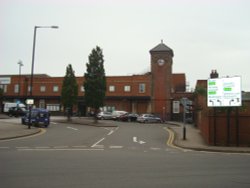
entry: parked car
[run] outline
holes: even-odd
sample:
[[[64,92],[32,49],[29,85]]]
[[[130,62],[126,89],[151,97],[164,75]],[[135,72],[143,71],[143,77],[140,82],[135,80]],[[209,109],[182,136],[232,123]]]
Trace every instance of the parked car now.
[[[128,113],[122,115],[117,119],[120,121],[126,121],[130,122],[137,121],[137,117],[140,116],[138,114]]]
[[[125,114],[129,112],[123,111],[113,111],[112,114],[112,119],[114,120],[118,120],[120,116]]]
[[[97,117],[98,119],[107,120],[111,120],[112,118],[113,117],[111,112],[103,112],[103,111],[99,113],[98,112]]]
[[[29,121],[31,125],[36,125],[36,126],[41,124],[45,126],[46,127],[48,127],[50,123],[50,114],[48,110],[46,109],[40,108],[36,108],[31,110],[31,116],[28,110],[24,116],[23,115],[21,122],[22,120],[22,124],[27,125],[29,124]],[[29,120],[30,117],[30,122]]]
[[[26,109],[25,108],[17,107],[10,107],[8,111],[7,115],[11,117],[12,116],[19,117],[20,116],[24,116],[26,113]]]
[[[151,123],[155,122],[158,123],[162,122],[161,118],[158,117],[152,114],[144,114],[140,115],[137,119],[138,122],[143,123],[147,123],[151,122]]]

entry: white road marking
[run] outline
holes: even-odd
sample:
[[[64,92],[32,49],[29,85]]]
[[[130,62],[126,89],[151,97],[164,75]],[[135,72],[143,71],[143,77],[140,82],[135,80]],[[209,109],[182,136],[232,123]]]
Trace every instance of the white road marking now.
[[[133,137],[133,142],[137,142],[137,137]]]
[[[123,146],[109,146],[110,149],[119,149],[123,148]]]
[[[25,149],[30,147],[27,146],[24,146],[20,147],[15,147],[18,149]]]
[[[70,146],[56,146],[53,148],[58,149],[68,148]]]
[[[0,149],[9,149],[9,147],[0,147]]]
[[[99,148],[94,149],[74,148],[46,148],[42,149],[41,147],[41,149],[37,148],[33,149],[29,148],[25,149],[18,149],[18,151],[102,151],[105,149],[97,149]]]
[[[114,130],[111,130],[107,135],[109,136],[114,133]]]
[[[160,148],[151,147],[150,149],[155,151],[160,150],[162,149]]]
[[[141,141],[137,142],[140,144],[145,144],[147,142]]]
[[[104,147],[101,145],[97,145],[102,142],[105,138],[103,138],[101,139],[90,147]]]
[[[49,149],[51,147],[47,146],[39,146],[34,148],[38,149]]]
[[[77,131],[78,129],[71,127],[68,126],[67,128],[70,129]]]
[[[111,129],[109,133],[107,135],[109,136],[113,134],[113,133],[119,129],[119,127],[114,128],[116,129]],[[107,130],[109,130],[108,128]]]
[[[139,141],[138,142],[137,137],[133,137],[133,142],[141,144],[144,144],[147,143],[141,140]]]
[[[86,148],[88,146],[82,145],[80,146],[71,146],[74,148]]]

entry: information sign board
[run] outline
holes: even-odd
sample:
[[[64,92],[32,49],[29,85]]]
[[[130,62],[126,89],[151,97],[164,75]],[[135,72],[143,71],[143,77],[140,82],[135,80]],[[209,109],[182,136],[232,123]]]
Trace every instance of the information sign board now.
[[[237,76],[233,77],[219,78],[208,79],[207,84],[207,103],[208,107],[227,107],[240,106],[242,105],[242,101],[241,82],[241,77]]]

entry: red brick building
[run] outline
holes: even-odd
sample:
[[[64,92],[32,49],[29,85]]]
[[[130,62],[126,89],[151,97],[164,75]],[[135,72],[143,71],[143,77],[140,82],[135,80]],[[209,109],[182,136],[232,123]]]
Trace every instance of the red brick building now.
[[[162,42],[150,51],[151,59],[151,71],[145,74],[128,76],[107,76],[107,87],[105,103],[103,110],[123,110],[136,113],[153,113],[158,115],[165,119],[171,119],[174,117],[179,118],[178,109],[173,115],[173,102],[178,101],[183,97],[190,97],[193,93],[186,93],[186,81],[184,73],[176,74],[172,73],[173,58],[174,54],[172,49],[171,49]],[[61,104],[61,93],[63,77],[51,77],[45,74],[35,74],[33,82],[33,98],[37,107],[41,107],[49,109],[52,113],[58,113],[63,111],[63,107]],[[0,87],[4,89],[3,102],[17,101],[18,100],[23,102],[29,97],[30,81],[30,75],[0,75]],[[78,103],[75,110],[77,110],[83,115],[85,115],[88,109],[85,104],[84,98],[83,77],[76,77],[79,88],[78,95]]]
[[[194,112],[195,122],[196,126],[200,129],[202,135],[206,143],[210,145],[225,146],[250,146],[250,92],[242,92],[242,107],[226,107],[222,108],[210,107],[207,106],[207,100],[206,95],[197,93],[194,103],[196,108]],[[207,80],[198,80],[196,86],[198,88],[206,92],[207,84]],[[229,109],[231,113],[227,114]]]

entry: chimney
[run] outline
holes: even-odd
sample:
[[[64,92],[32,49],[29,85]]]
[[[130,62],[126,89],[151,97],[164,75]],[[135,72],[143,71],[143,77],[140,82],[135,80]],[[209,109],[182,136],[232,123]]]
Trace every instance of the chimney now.
[[[212,72],[210,74],[210,78],[218,78],[219,77],[219,73],[218,75],[217,70],[212,70]]]

